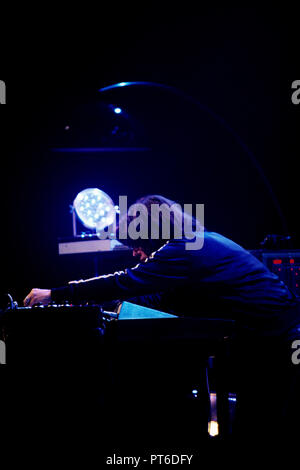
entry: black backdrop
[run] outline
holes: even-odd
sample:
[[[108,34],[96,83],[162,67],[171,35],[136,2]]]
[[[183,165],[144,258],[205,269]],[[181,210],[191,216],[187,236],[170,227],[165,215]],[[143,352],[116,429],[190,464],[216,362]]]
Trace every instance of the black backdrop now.
[[[20,301],[29,288],[58,285],[72,277],[92,274],[93,262],[82,257],[58,258],[56,238],[71,235],[70,205],[79,190],[92,186],[100,187],[117,202],[119,195],[128,195],[129,202],[146,193],[159,193],[183,203],[205,203],[205,226],[227,235],[248,248],[256,248],[268,233],[291,234],[297,248],[298,196],[296,168],[299,146],[297,133],[300,115],[300,108],[291,103],[291,83],[298,78],[299,69],[296,38],[297,12],[284,8],[227,6],[202,7],[198,10],[136,9],[131,8],[71,10],[63,12],[55,8],[46,12],[18,11],[2,30],[0,76],[7,84],[7,106],[1,106],[1,252],[2,292],[10,291]],[[116,145],[147,148],[143,152],[55,153],[50,150],[62,144],[99,147]],[[149,81],[173,87],[195,101],[189,100],[170,91],[146,86],[119,89],[100,94],[99,88],[122,81]],[[117,116],[110,112],[109,104],[122,106],[124,114]],[[104,260],[101,269],[108,270],[110,265]],[[65,125],[70,125],[71,132],[66,136]]]

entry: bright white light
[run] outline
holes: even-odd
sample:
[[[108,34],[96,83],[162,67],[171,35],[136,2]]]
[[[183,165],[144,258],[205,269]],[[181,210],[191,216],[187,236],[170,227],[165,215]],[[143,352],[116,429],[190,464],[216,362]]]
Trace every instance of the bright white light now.
[[[114,108],[114,113],[117,114],[121,114],[122,113],[122,109],[118,107]]]
[[[85,227],[99,231],[112,224],[115,220],[116,212],[113,201],[111,199],[106,193],[97,188],[87,188],[80,192],[76,197],[73,203],[73,205],[77,215]],[[108,209],[104,216],[103,205]]]
[[[210,421],[208,424],[208,432],[211,437],[214,437],[218,435],[219,433],[219,426],[217,421]]]

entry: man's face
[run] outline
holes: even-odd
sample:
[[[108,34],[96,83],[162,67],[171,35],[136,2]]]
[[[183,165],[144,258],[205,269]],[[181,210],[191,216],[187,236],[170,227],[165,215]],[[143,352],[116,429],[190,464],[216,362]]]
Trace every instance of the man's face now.
[[[145,253],[141,247],[137,247],[133,249],[133,255],[134,257],[138,257],[140,262],[144,262],[148,257],[149,256]]]

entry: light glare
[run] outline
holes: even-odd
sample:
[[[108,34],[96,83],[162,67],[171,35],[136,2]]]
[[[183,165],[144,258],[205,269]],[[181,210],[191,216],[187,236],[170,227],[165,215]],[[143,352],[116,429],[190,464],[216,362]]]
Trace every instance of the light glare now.
[[[74,200],[73,205],[77,215],[85,227],[99,231],[110,225],[114,222],[116,213],[113,201],[111,199],[106,193],[97,188],[87,188],[77,194],[76,198]],[[106,210],[102,210],[104,206]]]

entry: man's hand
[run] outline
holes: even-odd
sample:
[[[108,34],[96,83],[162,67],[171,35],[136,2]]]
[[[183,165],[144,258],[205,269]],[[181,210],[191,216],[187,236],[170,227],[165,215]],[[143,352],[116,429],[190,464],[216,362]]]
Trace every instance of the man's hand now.
[[[35,288],[31,290],[31,291],[26,297],[23,302],[25,307],[29,306],[31,307],[34,305],[39,303],[43,305],[46,305],[50,303],[51,299],[51,290],[47,289],[41,289]]]

